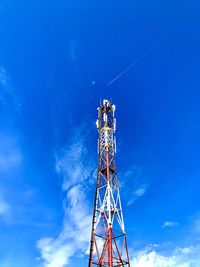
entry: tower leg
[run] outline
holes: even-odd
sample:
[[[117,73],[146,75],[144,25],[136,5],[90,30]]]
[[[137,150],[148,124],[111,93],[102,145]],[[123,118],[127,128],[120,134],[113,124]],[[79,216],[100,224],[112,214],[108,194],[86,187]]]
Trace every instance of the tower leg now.
[[[112,228],[110,227],[108,231],[108,267],[113,267],[113,258],[112,243]]]

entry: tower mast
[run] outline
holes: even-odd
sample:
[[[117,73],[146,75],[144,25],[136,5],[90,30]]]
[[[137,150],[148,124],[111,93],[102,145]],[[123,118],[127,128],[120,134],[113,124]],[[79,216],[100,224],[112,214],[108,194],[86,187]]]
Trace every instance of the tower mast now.
[[[103,267],[130,267],[130,264],[123,217],[118,180],[116,170],[115,156],[116,150],[116,138],[115,134],[116,130],[115,107],[109,100],[103,100],[103,103],[98,108],[98,118],[96,123],[99,135],[98,140],[98,170],[95,195],[91,239],[89,261],[88,267],[92,267],[96,266]]]

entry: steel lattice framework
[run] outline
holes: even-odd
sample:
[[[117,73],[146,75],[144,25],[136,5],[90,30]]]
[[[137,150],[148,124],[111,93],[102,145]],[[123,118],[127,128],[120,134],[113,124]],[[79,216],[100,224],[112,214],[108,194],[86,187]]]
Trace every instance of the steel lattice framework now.
[[[103,102],[98,108],[98,118],[96,123],[99,135],[98,142],[98,171],[95,196],[92,229],[90,250],[89,263],[89,267],[97,266],[104,267],[130,267],[130,263],[128,254],[128,250],[121,203],[118,180],[116,172],[115,154],[116,152],[116,139],[115,134],[116,128],[115,107],[109,100],[103,100]]]

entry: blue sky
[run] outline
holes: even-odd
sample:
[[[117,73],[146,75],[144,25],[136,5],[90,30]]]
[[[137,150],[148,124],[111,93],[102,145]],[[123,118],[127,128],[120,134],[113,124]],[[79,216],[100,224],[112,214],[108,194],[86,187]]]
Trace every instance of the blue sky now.
[[[100,99],[107,98],[113,100],[117,107],[117,153],[116,158],[128,241],[132,266],[137,267],[200,267],[200,197],[199,193],[200,119],[200,80],[199,76],[200,64],[200,5],[197,0],[183,1],[129,1],[90,1],[65,0],[59,1],[47,1],[1,0],[0,5],[0,201],[0,267],[46,267],[87,266],[88,251],[97,162],[97,131],[95,127],[96,111]],[[131,69],[110,85],[106,86],[110,81],[140,57],[143,57]]]

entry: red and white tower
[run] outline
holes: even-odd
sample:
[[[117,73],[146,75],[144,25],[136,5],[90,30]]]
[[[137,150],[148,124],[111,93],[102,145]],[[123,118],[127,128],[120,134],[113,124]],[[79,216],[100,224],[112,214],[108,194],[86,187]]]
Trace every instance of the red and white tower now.
[[[98,142],[98,171],[95,196],[92,229],[90,250],[89,263],[89,267],[99,266],[102,267],[130,267],[130,263],[128,253],[128,248],[126,238],[122,208],[120,197],[119,186],[116,171],[115,155],[116,151],[116,139],[115,134],[116,128],[115,107],[109,100],[103,100],[103,104],[98,107],[98,118],[96,123],[99,135]]]

